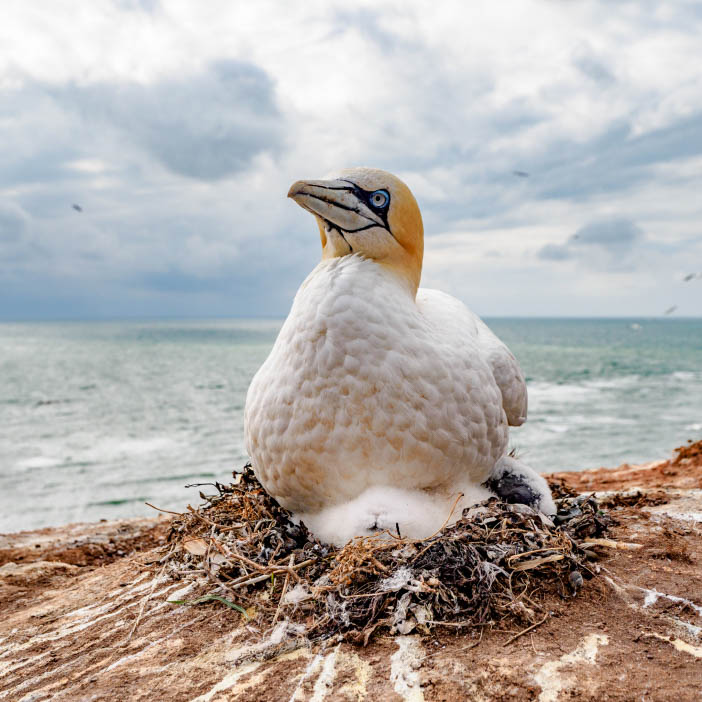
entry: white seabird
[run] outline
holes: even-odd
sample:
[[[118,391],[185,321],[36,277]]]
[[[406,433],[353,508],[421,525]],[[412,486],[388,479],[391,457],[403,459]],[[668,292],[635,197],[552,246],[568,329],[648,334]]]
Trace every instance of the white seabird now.
[[[297,181],[287,195],[317,218],[322,246],[322,259],[302,284],[272,350],[248,388],[245,410],[245,439],[255,473],[265,489],[323,540],[340,546],[353,537],[387,529],[407,537],[424,538],[460,517],[462,509],[495,494],[511,502],[525,502],[550,515],[556,511],[547,483],[530,468],[507,455],[508,425],[521,426],[527,415],[527,391],[524,377],[514,356],[487,326],[458,300],[437,290],[419,289],[423,254],[423,225],[419,208],[409,188],[395,176],[377,169],[359,168],[342,171],[336,179]]]

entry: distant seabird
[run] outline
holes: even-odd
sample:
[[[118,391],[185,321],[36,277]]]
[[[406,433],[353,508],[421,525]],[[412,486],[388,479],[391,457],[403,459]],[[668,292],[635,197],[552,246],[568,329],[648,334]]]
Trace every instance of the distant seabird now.
[[[529,177],[529,173],[524,171],[519,170],[516,170],[512,171],[513,175],[524,178]]]
[[[677,311],[677,305],[674,305],[665,310],[664,315],[668,315],[672,314],[676,309]]]
[[[83,210],[81,206],[77,204],[74,203],[72,206],[73,209],[78,212],[83,212]]]
[[[409,188],[395,176],[380,170],[356,167],[328,180],[297,181],[287,194],[317,218],[323,258],[301,285],[271,353],[250,384],[245,405],[245,437],[254,470],[264,488],[322,539],[340,545],[352,537],[384,530],[421,539],[460,517],[462,510],[496,493],[511,502],[525,502],[549,514],[556,511],[547,483],[530,468],[507,455],[508,427],[522,425],[527,415],[527,390],[522,372],[513,355],[482,321],[455,298],[436,290],[418,289],[423,259],[423,226],[419,208]]]

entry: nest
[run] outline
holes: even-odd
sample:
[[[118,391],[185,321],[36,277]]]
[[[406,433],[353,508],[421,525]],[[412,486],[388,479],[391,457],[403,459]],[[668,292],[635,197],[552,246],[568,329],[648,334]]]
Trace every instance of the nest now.
[[[532,626],[544,613],[544,601],[549,594],[570,597],[596,572],[591,561],[596,557],[591,540],[600,541],[611,521],[592,497],[560,493],[557,515],[553,521],[528,507],[491,500],[467,510],[457,522],[424,540],[410,540],[388,532],[357,538],[339,549],[318,541],[303,524],[293,523],[290,513],[265,492],[248,464],[229,486],[214,482],[215,495],[199,494],[205,503],[173,519],[169,536],[170,548],[164,564],[173,577],[194,581],[203,595],[177,604],[222,603],[239,612],[260,631],[267,631],[283,618],[311,639],[335,636],[365,646],[375,631],[386,630],[392,633],[428,632],[435,627],[484,627],[510,617]]]

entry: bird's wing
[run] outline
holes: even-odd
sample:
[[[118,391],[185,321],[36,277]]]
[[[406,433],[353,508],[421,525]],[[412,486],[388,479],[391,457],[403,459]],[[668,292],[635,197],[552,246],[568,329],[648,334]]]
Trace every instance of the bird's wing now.
[[[489,328],[477,315],[472,315],[475,319],[481,344],[486,351],[488,363],[492,369],[493,375],[502,395],[503,406],[510,426],[519,426],[525,422],[527,417],[528,401],[526,382],[520,366],[515,357],[507,347]]]
[[[456,298],[436,290],[420,289],[417,294],[417,304],[421,312],[434,323],[444,328],[454,328],[456,332],[456,343],[460,343],[462,337],[469,335],[474,338],[485,360],[491,369],[496,383],[501,392],[503,408],[510,426],[519,426],[526,421],[528,400],[525,378],[517,360],[507,347],[489,328],[483,321]]]

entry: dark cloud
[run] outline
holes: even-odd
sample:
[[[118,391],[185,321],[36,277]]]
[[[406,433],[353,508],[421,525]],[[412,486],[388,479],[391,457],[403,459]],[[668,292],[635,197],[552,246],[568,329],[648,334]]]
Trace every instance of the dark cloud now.
[[[197,276],[180,269],[172,268],[166,271],[146,272],[138,276],[134,282],[142,288],[163,292],[183,292],[188,293],[192,292],[221,291],[227,287],[227,279],[213,276]]]
[[[597,83],[607,85],[615,82],[615,77],[609,69],[604,61],[598,58],[589,46],[582,46],[575,54],[573,60],[573,64],[583,75]]]
[[[353,29],[369,40],[384,54],[391,54],[401,49],[414,51],[424,51],[424,47],[420,41],[407,39],[387,29],[393,26],[391,13],[389,21],[387,9],[375,11],[369,8],[353,8],[340,10],[333,13],[333,22],[339,33]],[[401,15],[407,20],[407,13],[403,10],[398,9],[396,14]]]
[[[638,241],[642,240],[643,232],[635,223],[628,219],[622,218],[615,218],[590,223],[578,229],[568,242],[575,247],[597,245],[609,250],[618,251],[630,248]]]
[[[169,170],[188,177],[205,180],[215,180],[240,172],[249,166],[254,156],[265,151],[276,153],[282,149],[282,118],[276,105],[272,81],[264,71],[250,63],[228,60],[212,64],[204,72],[191,76],[167,79],[154,84],[114,83],[91,86],[73,86],[49,91],[59,103],[80,113],[89,129],[106,125],[119,131],[119,139],[143,148]]]
[[[158,259],[145,264],[145,272],[138,274],[112,266],[110,274],[104,274],[105,269],[87,265],[81,270],[75,257],[71,275],[63,275],[54,267],[38,272],[12,276],[4,275],[0,267],[0,320],[125,317],[130,318],[155,316],[202,317],[235,316],[240,317],[281,316],[287,313],[295,293],[319,255],[317,232],[307,230],[301,235],[310,242],[291,252],[291,256],[272,260],[255,253],[255,245],[251,245],[223,271],[195,273],[186,267],[187,263],[159,266]]]
[[[581,201],[600,193],[612,193],[630,190],[653,178],[651,168],[661,163],[670,162],[678,158],[690,157],[702,154],[702,112],[698,112],[663,127],[638,136],[632,135],[632,124],[623,121],[613,124],[601,135],[587,141],[551,141],[545,144],[542,153],[535,157],[531,170],[534,176],[532,183],[535,187],[535,195],[544,199],[568,199]]]
[[[20,206],[13,202],[6,202],[0,201],[0,245],[14,244],[22,239],[27,229],[29,218],[27,214]]]
[[[426,165],[451,168],[458,186],[450,199],[422,202],[426,233],[454,228],[457,221],[469,219],[472,229],[519,226],[525,224],[520,206],[529,201],[559,201],[586,203],[594,198],[604,198],[612,202],[647,185],[655,186],[660,180],[659,165],[702,154],[702,111],[634,137],[631,124],[623,120],[612,123],[605,132],[588,139],[544,138],[535,145],[524,139],[525,148],[515,147],[512,139],[507,147],[499,143],[504,135],[519,138],[533,126],[544,122],[547,118],[527,102],[517,100],[495,112],[496,122],[501,125],[493,133],[485,132],[481,144],[453,149],[448,145],[434,158]],[[561,261],[571,257],[571,248],[554,243],[544,246],[538,254],[542,260]],[[592,252],[588,257],[594,267],[611,268],[622,265],[633,266],[632,256],[625,257],[626,264]],[[529,178],[514,178],[515,165],[529,173]],[[622,217],[613,216],[612,220],[626,237],[627,227],[621,228]],[[649,249],[656,245],[650,239],[646,244]],[[511,117],[503,122],[503,115],[509,112]]]
[[[547,244],[538,251],[537,256],[543,260],[560,261],[568,259],[572,257],[572,253],[569,249],[567,245]]]
[[[160,9],[160,0],[117,0],[116,5],[121,9],[129,11],[141,11],[149,13],[154,13]]]
[[[29,215],[16,203],[9,201],[0,201],[0,276],[14,274],[17,270],[17,266],[21,266],[35,256],[45,256],[44,252],[34,239],[31,230],[31,220]]]
[[[610,269],[618,269],[630,266],[630,256],[637,244],[643,242],[645,238],[642,229],[629,219],[623,218],[613,218],[592,222],[580,228],[563,244],[546,244],[537,253],[538,258],[549,261],[561,261],[569,259],[577,259],[595,268],[604,267]]]

